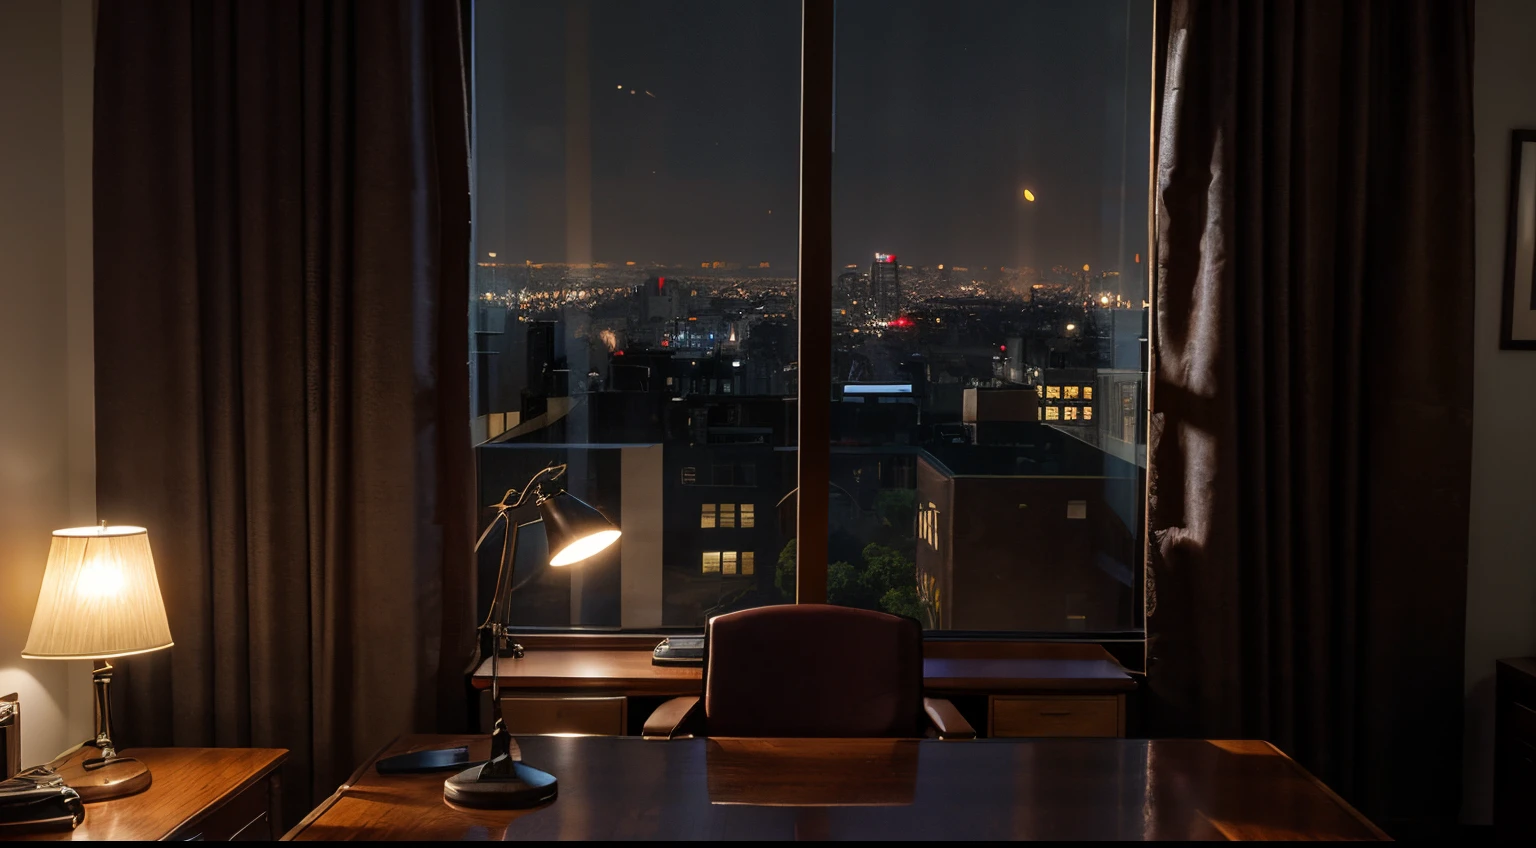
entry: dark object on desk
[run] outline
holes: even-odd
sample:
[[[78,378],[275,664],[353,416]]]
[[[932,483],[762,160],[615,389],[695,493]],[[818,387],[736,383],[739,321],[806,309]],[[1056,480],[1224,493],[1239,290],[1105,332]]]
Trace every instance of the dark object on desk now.
[[[1513,658],[1497,661],[1496,687],[1495,776],[1494,824],[1497,839],[1525,841],[1536,840],[1536,776],[1536,658]]]
[[[0,698],[0,780],[8,779],[20,771],[20,716],[19,697],[15,692]]]
[[[377,762],[376,769],[380,774],[416,774],[443,771],[459,771],[471,764],[466,746],[452,748],[430,749],[402,754],[382,759]]]
[[[823,604],[795,604],[742,610],[714,617],[706,625],[710,656],[703,675],[704,697],[673,698],[657,709],[645,722],[644,737],[668,739],[694,735],[753,737],[920,737],[932,727],[940,738],[975,738],[975,732],[947,699],[923,697],[923,648],[921,627],[915,619],[884,613]]]
[[[651,664],[661,666],[690,667],[702,667],[704,654],[704,636],[680,636],[664,638],[653,651]]]
[[[443,781],[443,797],[448,803],[477,808],[524,809],[551,801],[557,793],[556,777],[520,762],[503,717],[499,686],[499,660],[511,620],[511,598],[518,585],[513,583],[519,529],[541,523],[547,539],[548,566],[559,567],[582,562],[612,545],[622,534],[599,511],[561,489],[545,494],[542,487],[545,482],[552,484],[564,474],[566,465],[552,465],[535,474],[520,492],[511,488],[494,507],[499,512],[475,544],[477,552],[499,522],[506,525],[499,572],[491,607],[480,629],[490,631],[493,722],[489,761],[465,770]],[[541,518],[521,525],[513,523],[509,513],[533,500]],[[513,644],[513,657],[522,658],[522,646]]]
[[[454,809],[442,803],[440,783],[433,775],[380,776],[368,764],[285,837],[298,840],[641,839],[806,838],[925,839],[947,842],[969,839],[1219,840],[1386,839],[1385,835],[1284,754],[1260,741],[1074,739],[988,740],[957,744],[926,740],[838,739],[747,740],[765,754],[750,765],[738,759],[730,768],[751,770],[734,776],[716,771],[725,760],[753,757],[740,749],[723,759],[725,740],[680,740],[661,745],[629,737],[522,737],[522,751],[562,776],[561,798],[548,809],[521,812]],[[916,768],[910,805],[862,806],[887,792],[849,799],[857,805],[825,807],[769,806],[789,792],[830,795],[852,789],[833,785],[860,761],[887,757],[893,749],[913,751]],[[383,756],[420,748],[469,744],[471,756],[484,756],[489,748],[483,736],[406,736],[382,751]],[[894,781],[889,796],[901,794]]]
[[[84,821],[85,811],[79,793],[64,784],[64,779],[46,766],[30,769],[0,783],[0,834],[20,834],[62,830],[72,830]]]

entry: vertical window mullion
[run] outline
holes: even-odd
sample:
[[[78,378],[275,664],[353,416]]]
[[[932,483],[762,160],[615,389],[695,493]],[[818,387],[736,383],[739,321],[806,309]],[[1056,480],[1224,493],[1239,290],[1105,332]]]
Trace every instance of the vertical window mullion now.
[[[797,456],[796,603],[822,603],[826,601],[830,459],[831,344],[832,191],[834,56],[834,0],[802,0],[801,108],[797,390],[798,420]]]

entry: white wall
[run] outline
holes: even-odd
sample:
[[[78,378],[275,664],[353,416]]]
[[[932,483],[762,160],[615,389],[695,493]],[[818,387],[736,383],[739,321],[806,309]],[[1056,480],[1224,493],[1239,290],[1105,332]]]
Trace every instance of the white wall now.
[[[20,692],[23,716],[22,757],[27,764],[45,761],[90,734],[89,663],[28,661],[18,656],[27,635],[53,529],[95,522],[94,419],[91,300],[91,207],[90,170],[92,0],[0,0],[0,181],[0,693]]]
[[[1536,3],[1529,0],[1476,0],[1474,91],[1476,219],[1476,308],[1473,445],[1466,648],[1466,732],[1463,822],[1477,824],[1491,823],[1494,666],[1496,658],[1536,654],[1536,351],[1501,351],[1498,347],[1507,215],[1510,130],[1518,128],[1536,129]]]

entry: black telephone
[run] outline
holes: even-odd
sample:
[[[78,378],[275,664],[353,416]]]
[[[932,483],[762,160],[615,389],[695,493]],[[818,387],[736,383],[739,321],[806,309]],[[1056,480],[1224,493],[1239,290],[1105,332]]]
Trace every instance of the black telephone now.
[[[46,765],[25,770],[11,778],[0,782],[0,835],[59,830],[72,830],[84,821],[85,809],[77,792],[64,784],[63,778]]]

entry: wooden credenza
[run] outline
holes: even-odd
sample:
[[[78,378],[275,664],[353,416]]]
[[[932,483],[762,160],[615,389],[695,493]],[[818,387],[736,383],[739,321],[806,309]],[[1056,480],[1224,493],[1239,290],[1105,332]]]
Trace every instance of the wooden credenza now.
[[[1536,841],[1536,658],[1512,658],[1498,661],[1496,683],[1495,799],[1494,820],[1497,837],[1501,840]]]
[[[1125,737],[1127,727],[1127,696],[1137,689],[1135,680],[1099,645],[1064,643],[930,643],[925,652],[925,694],[951,699],[985,736],[1001,738],[1044,737]],[[631,735],[655,706],[668,698],[702,694],[701,669],[652,666],[650,651],[642,647],[563,648],[530,646],[522,659],[503,658],[499,663],[503,714],[512,735],[568,734]],[[489,659],[471,678],[477,690],[490,688]]]
[[[72,831],[31,833],[16,837],[27,840],[245,841],[273,840],[280,835],[279,794],[279,768],[289,752],[279,749],[221,748],[142,748],[124,750],[123,755],[137,758],[149,767],[153,783],[141,793],[87,804],[85,821]]]

